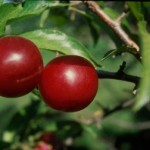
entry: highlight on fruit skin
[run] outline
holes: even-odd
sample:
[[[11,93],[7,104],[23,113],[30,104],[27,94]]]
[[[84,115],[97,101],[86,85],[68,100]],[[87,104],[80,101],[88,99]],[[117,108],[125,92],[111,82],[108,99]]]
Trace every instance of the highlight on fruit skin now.
[[[63,55],[65,56],[60,56],[55,58],[48,63],[45,67],[42,76],[39,86],[39,88],[42,98],[47,105],[52,108],[60,111],[69,112],[79,111],[87,107],[93,100],[96,95],[98,87],[98,76],[96,71],[93,65],[86,59],[80,56],[72,55]]]

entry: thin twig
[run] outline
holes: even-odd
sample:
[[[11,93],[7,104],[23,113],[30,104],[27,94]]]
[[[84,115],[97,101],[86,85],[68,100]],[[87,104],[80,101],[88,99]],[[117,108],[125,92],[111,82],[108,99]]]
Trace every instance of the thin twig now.
[[[139,52],[139,47],[128,35],[122,28],[120,25],[120,20],[125,16],[125,12],[118,17],[117,18],[116,20],[112,20],[100,7],[95,1],[83,0],[82,0],[84,3],[88,5],[89,9],[90,9],[95,13],[96,13],[98,17],[110,27],[120,38],[125,44],[134,48],[137,54],[138,50]]]
[[[150,129],[150,121],[140,122],[132,123],[125,121],[115,118],[112,118],[114,119],[110,121],[117,123],[116,124],[122,128],[131,129],[139,130],[143,130]]]
[[[74,7],[71,7],[71,5],[68,9],[68,10],[76,12],[83,15],[87,15],[86,14],[85,12]]]
[[[127,101],[123,103],[122,103],[114,108],[110,110],[105,108],[103,108],[104,112],[103,118],[104,117],[105,117],[113,113],[123,109],[128,108],[131,106],[133,106],[131,105],[135,102],[134,101],[132,98],[131,100]]]
[[[120,23],[122,19],[126,16],[126,13],[125,12],[121,12],[123,13],[119,15],[121,16],[119,16],[114,20],[119,23]]]
[[[80,119],[78,118],[80,121],[81,122],[87,125],[96,124],[98,128],[100,124],[99,124],[102,119],[110,115],[111,115],[111,114],[124,109],[127,108],[129,108],[134,103],[134,99],[133,99],[126,101],[117,106],[110,110],[111,109],[104,108],[103,105],[102,107],[100,103],[96,103],[103,109],[101,111],[99,110],[93,113],[91,117],[90,116],[89,114],[89,118],[80,118]]]

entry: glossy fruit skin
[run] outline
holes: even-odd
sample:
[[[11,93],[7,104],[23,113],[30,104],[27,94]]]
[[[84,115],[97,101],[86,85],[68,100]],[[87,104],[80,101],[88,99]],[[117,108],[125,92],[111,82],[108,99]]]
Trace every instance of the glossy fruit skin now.
[[[82,110],[92,102],[97,92],[98,86],[98,77],[95,69],[91,63],[83,57],[74,55],[64,55],[66,56],[61,56],[53,59],[53,60],[48,63],[43,72],[39,88],[44,101],[52,108],[60,111],[71,112]]]
[[[28,93],[34,89],[38,84],[40,80],[43,68],[43,61],[39,50],[35,44],[31,41],[25,38],[18,36],[8,36],[6,37],[0,38],[0,96],[7,97],[17,97],[22,96]]]

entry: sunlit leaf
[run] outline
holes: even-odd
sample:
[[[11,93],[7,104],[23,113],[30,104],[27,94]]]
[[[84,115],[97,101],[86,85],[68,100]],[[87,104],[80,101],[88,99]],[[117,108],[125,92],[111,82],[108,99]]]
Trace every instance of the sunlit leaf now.
[[[44,10],[45,11],[41,14],[40,21],[40,26],[41,28],[44,27],[44,23],[45,25],[47,18],[48,20],[49,12],[50,12],[49,9],[48,9]]]
[[[20,11],[22,9],[20,5],[14,5],[10,3],[8,4],[4,4],[0,6],[0,33],[4,32],[4,31],[7,21],[11,19],[16,17]]]
[[[40,14],[41,13],[48,8],[55,7],[62,7],[70,5],[65,3],[61,3],[58,1],[46,1],[42,0],[38,1],[34,1],[26,0],[23,6],[22,5],[18,3],[14,5],[14,3],[5,3],[1,5],[0,4],[0,33],[1,35],[4,31],[6,25],[8,21],[15,21],[22,18],[31,16]],[[0,3],[1,4],[1,0]]]
[[[150,44],[149,46],[150,40],[150,35],[146,29],[146,22],[144,21],[140,21],[138,24],[140,34],[142,49],[143,65],[143,73],[141,82],[138,96],[137,97],[137,101],[135,102],[134,109],[137,110],[138,110],[149,102],[150,102],[150,66],[149,68],[150,64]]]
[[[0,0],[0,7],[3,3],[3,0]]]
[[[69,36],[59,31],[55,30],[45,29],[40,29],[42,30],[37,30],[29,32],[20,35],[27,38],[33,41],[39,48],[53,51],[57,51],[64,54],[69,55],[79,55],[84,57],[94,64],[96,66],[100,66],[91,56],[89,53],[87,48],[78,41],[72,37]]]
[[[115,10],[108,7],[106,7],[105,6],[104,11],[107,15],[113,19],[114,19],[119,16],[119,13]]]
[[[141,2],[127,2],[128,5],[131,11],[138,21],[145,19],[144,18],[142,11]]]
[[[47,8],[56,7],[62,7],[70,5],[65,3],[61,3],[58,1],[48,1],[42,0],[36,1],[30,0],[26,0],[24,6],[23,5],[23,9],[20,13],[19,16],[23,16],[32,15],[40,14],[42,12]]]
[[[24,5],[22,10],[18,16],[19,17],[21,17],[29,15],[35,15],[39,14],[45,10],[49,5],[49,2],[48,2],[41,0],[39,1],[26,1]]]

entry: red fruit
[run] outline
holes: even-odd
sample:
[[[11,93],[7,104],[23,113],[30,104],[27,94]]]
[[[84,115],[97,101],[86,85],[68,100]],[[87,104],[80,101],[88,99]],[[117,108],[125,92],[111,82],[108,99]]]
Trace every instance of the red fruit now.
[[[83,57],[79,56],[69,55],[65,55],[67,56],[61,56],[54,59],[50,62],[48,63],[43,72],[41,81],[39,87],[42,96],[44,101],[51,107],[57,110],[69,112],[77,111],[81,110],[90,104],[93,100],[97,92],[98,86],[98,77],[95,69],[91,63]]]
[[[55,133],[53,132],[46,132],[42,134],[38,139],[38,141],[42,141],[46,143],[53,144],[54,144],[56,140]]]
[[[61,143],[60,139],[57,138],[59,137],[57,137],[55,132],[51,131],[47,132],[45,132],[40,135],[42,136],[40,136],[34,141],[42,143],[46,143],[50,145],[51,145],[52,148],[53,146],[53,150],[55,150],[59,149],[64,146],[62,142]]]
[[[34,89],[37,85],[39,82],[43,68],[43,63],[41,55],[38,48],[36,46],[33,42],[29,40],[22,37],[16,36],[10,36],[6,37],[0,38],[0,95],[6,97],[15,97],[22,96],[28,93]]]
[[[34,147],[34,150],[54,150],[52,146],[47,144],[47,143],[42,142],[40,143]]]

